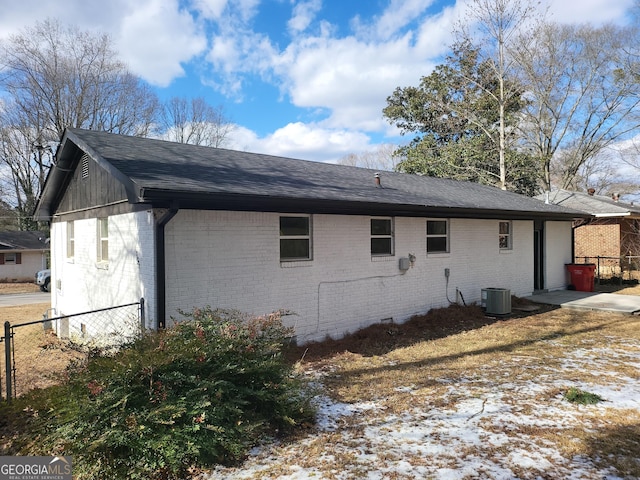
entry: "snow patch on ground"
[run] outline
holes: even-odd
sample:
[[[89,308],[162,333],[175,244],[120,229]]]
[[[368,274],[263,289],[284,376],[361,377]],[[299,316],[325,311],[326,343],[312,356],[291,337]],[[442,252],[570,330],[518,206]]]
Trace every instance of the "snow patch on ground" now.
[[[388,478],[433,478],[442,480],[468,478],[510,479],[523,478],[605,479],[614,480],[619,478],[613,469],[601,469],[590,459],[583,456],[565,457],[553,442],[535,435],[536,429],[592,428],[598,415],[609,409],[640,409],[640,383],[637,379],[618,376],[606,368],[612,362],[622,362],[640,369],[640,345],[630,343],[616,344],[612,339],[612,347],[594,346],[568,352],[561,366],[532,380],[502,381],[496,372],[487,372],[483,377],[454,382],[445,378],[439,381],[450,386],[448,396],[452,401],[445,408],[418,402],[414,408],[401,414],[388,414],[380,403],[375,401],[352,404],[337,402],[322,394],[314,398],[318,411],[316,431],[305,439],[289,444],[271,444],[253,450],[243,465],[237,468],[216,468],[208,479],[241,479],[268,478],[291,479],[326,478],[323,472],[331,471],[331,478],[381,480]],[[569,386],[574,386],[598,395],[607,401],[591,406],[576,406],[566,401],[559,395],[542,404],[526,404],[527,399],[539,399],[541,394]],[[572,382],[572,372],[577,369],[588,369],[595,372],[593,383]],[[396,388],[399,393],[413,394],[416,386],[408,385]],[[530,359],[513,356],[512,363],[519,366]],[[348,456],[348,460],[338,460],[339,456]]]

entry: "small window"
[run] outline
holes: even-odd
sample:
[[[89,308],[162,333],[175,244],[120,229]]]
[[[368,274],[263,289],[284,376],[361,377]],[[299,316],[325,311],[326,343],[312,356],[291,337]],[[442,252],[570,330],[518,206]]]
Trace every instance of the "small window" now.
[[[449,235],[448,220],[427,220],[427,253],[445,253],[449,252]]]
[[[19,252],[15,253],[0,253],[0,265],[11,264],[13,264],[18,265],[22,263],[21,260],[21,254],[22,253]]]
[[[311,220],[309,216],[280,216],[280,260],[284,261],[307,260],[311,259]]]
[[[98,262],[108,262],[109,257],[108,248],[109,241],[108,238],[108,218],[98,218],[97,223],[97,258]]]
[[[371,256],[385,256],[393,255],[393,237],[392,218],[371,218]]]
[[[75,243],[74,224],[73,220],[72,221],[67,222],[67,258],[74,258],[75,254]]]
[[[500,221],[499,224],[499,248],[502,250],[508,250],[512,249],[512,223],[509,221]]]

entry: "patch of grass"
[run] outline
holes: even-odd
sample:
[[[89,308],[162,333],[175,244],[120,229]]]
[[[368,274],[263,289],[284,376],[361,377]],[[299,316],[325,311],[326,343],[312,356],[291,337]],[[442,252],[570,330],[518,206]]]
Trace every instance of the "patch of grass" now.
[[[81,360],[83,356],[51,333],[45,331],[41,323],[17,328],[14,331],[12,356],[15,362],[16,374],[16,381],[13,386],[18,395],[23,394],[32,389],[43,388],[59,383],[66,378],[65,368],[72,362]],[[9,321],[12,325],[42,319],[44,313],[50,307],[48,303],[4,307],[0,308],[0,324]],[[1,393],[5,396],[5,344],[0,342],[0,370],[2,378]]]
[[[572,403],[583,405],[593,405],[604,401],[603,398],[596,394],[584,391],[575,387],[571,387],[564,393],[563,397],[568,401]]]
[[[41,291],[39,286],[32,282],[12,283],[0,282],[0,294],[10,294],[31,293],[35,293]]]
[[[536,428],[506,423],[491,428],[496,434],[513,435],[555,445],[570,458],[582,455],[607,462],[609,450],[629,453],[619,454],[612,466],[626,465],[621,471],[631,478],[640,478],[640,464],[634,463],[640,451],[637,437],[607,434],[607,450],[600,449],[603,444],[593,441],[594,432],[614,428],[621,423],[608,411],[595,414],[585,411],[582,425],[574,428],[570,423],[553,428],[554,420],[542,406],[558,400],[567,391],[552,385],[541,388],[538,395],[524,399],[519,394],[520,385],[545,385],[548,381],[583,382],[613,381],[617,378],[640,378],[633,359],[640,344],[640,319],[634,316],[595,312],[578,312],[566,309],[550,309],[500,320],[488,318],[476,307],[455,307],[431,311],[404,324],[376,325],[342,339],[309,345],[297,351],[302,368],[323,373],[322,380],[331,396],[339,401],[351,403],[374,401],[386,415],[405,415],[417,408],[454,408],[467,399],[468,391],[472,389],[480,400],[497,394],[521,415],[541,416],[544,426]],[[602,356],[602,345],[614,345],[618,356]],[[628,413],[625,423],[640,424],[640,412]],[[599,361],[589,369],[595,358]]]

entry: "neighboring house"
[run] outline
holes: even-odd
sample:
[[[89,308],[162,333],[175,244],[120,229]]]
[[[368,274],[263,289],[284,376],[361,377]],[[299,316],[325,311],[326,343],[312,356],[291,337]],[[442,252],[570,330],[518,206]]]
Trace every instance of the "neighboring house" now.
[[[633,204],[622,202],[618,195],[607,196],[595,195],[595,190],[591,189],[587,193],[562,190],[549,192],[548,199],[550,203],[586,212],[592,214],[591,218],[577,220],[574,224],[574,254],[577,261],[598,262],[597,257],[604,257],[598,261],[603,274],[608,269],[626,268],[629,264],[629,258],[623,259],[621,257],[631,257],[632,264],[637,265],[640,255],[640,207]],[[537,198],[545,199],[546,195]]]
[[[33,282],[37,271],[47,268],[47,264],[49,252],[49,243],[47,234],[40,231],[6,231],[0,233],[0,282]]]
[[[285,319],[295,328],[299,342],[337,337],[379,321],[400,321],[463,298],[467,303],[479,302],[484,287],[509,288],[514,295],[528,295],[537,289],[563,289],[567,283],[565,263],[571,262],[571,228],[573,219],[585,214],[479,184],[343,166],[69,128],[64,135],[37,207],[36,218],[51,221],[52,265],[52,306],[60,315],[131,302],[145,297],[147,326],[161,328],[193,307],[231,308],[258,315],[284,309],[295,313]]]

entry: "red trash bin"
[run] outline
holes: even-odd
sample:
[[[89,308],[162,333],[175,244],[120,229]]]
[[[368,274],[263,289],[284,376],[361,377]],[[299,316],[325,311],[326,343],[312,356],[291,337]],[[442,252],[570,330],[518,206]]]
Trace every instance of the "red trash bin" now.
[[[594,284],[596,264],[565,264],[571,276],[571,282],[577,291],[592,292],[594,291]]]

